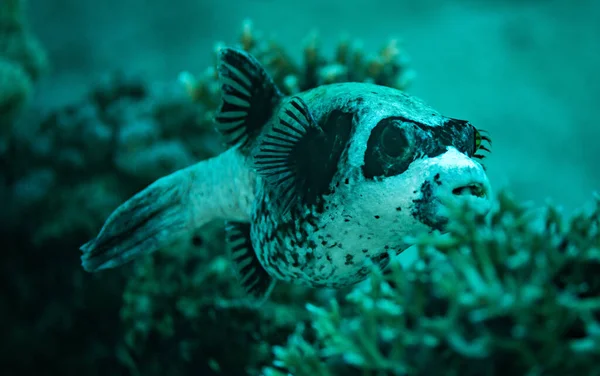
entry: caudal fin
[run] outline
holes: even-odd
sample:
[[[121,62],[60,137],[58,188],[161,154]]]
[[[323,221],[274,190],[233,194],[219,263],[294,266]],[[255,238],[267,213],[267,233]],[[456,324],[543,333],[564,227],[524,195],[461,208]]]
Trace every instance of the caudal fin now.
[[[87,271],[91,272],[114,267],[124,264],[143,254],[154,252],[171,244],[187,234],[191,234],[196,227],[192,224],[190,208],[186,206],[190,183],[185,175],[185,169],[158,180],[121,205],[110,215],[97,237],[84,244],[80,249],[83,253],[81,257],[83,268]]]

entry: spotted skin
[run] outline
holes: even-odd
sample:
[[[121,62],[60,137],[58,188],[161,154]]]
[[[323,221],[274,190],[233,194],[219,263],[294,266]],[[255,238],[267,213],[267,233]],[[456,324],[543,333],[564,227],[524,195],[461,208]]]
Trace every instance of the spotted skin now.
[[[371,262],[383,268],[389,263],[389,252],[397,255],[409,246],[404,240],[406,236],[422,230],[442,229],[448,219],[437,215],[439,205],[434,187],[440,187],[443,179],[451,173],[441,165],[437,169],[433,159],[443,160],[447,148],[462,147],[461,155],[470,162],[470,169],[479,171],[482,167],[467,156],[473,152],[466,141],[472,134],[467,125],[453,122],[448,126],[448,120],[419,100],[394,89],[359,83],[345,83],[320,87],[300,95],[319,123],[334,111],[352,114],[351,135],[337,163],[337,170],[328,185],[329,190],[310,205],[303,205],[293,208],[289,216],[281,216],[274,189],[259,178],[256,185],[256,200],[251,213],[251,237],[259,260],[267,272],[278,279],[311,286],[336,288],[353,284],[365,279]],[[407,119],[439,138],[416,146],[413,160],[398,174],[380,179],[365,175],[363,171],[370,133],[381,121],[390,118]],[[275,117],[265,127],[265,133],[274,126]],[[429,167],[423,170],[421,161],[430,161]],[[286,105],[284,100],[276,113]],[[259,137],[253,145],[261,145]],[[462,137],[452,137],[453,132]]]

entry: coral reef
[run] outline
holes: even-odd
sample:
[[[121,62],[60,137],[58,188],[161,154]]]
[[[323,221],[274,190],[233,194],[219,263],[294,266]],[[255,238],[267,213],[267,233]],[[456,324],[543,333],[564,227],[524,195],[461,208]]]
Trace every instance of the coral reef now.
[[[414,76],[413,72],[408,66],[408,58],[397,39],[392,39],[376,54],[367,54],[358,42],[353,43],[345,37],[339,42],[332,57],[328,58],[323,54],[317,33],[310,34],[306,39],[302,53],[303,59],[302,64],[298,64],[292,59],[283,46],[275,41],[264,38],[260,32],[254,31],[251,21],[247,20],[243,24],[240,39],[234,46],[249,52],[262,63],[284,94],[289,95],[325,84],[344,82],[369,82],[404,90],[408,88]],[[194,101],[205,106],[205,118],[212,121],[212,115],[219,102],[220,89],[218,85],[216,67],[208,67],[198,78],[188,72],[183,72],[180,77]],[[225,43],[217,43],[214,54],[222,47]]]
[[[31,31],[24,14],[25,10],[25,0],[3,0],[0,9],[0,85],[2,89],[0,93],[0,138],[6,137],[10,130],[11,124],[18,112],[28,100],[31,94],[33,85],[45,70],[47,66],[47,58],[45,52]]]
[[[275,366],[264,368],[265,375],[415,375],[445,374],[450,375],[492,375],[505,374],[528,375],[600,375],[596,362],[600,356],[600,198],[596,198],[596,207],[592,213],[583,212],[568,220],[553,207],[549,207],[537,223],[542,223],[542,229],[533,226],[531,212],[503,193],[499,198],[499,205],[488,222],[468,211],[459,211],[448,235],[425,236],[418,240],[419,260],[406,269],[394,261],[386,275],[374,270],[370,283],[357,286],[341,301],[334,301],[328,306],[308,306],[312,318],[310,330],[294,332],[285,346],[275,346]],[[303,336],[308,331],[312,337]]]
[[[304,301],[323,304],[334,292],[304,289],[300,287],[280,285],[275,289],[272,299],[259,309],[246,306],[242,302],[243,292],[236,279],[224,249],[224,231],[221,223],[211,223],[198,231],[191,244],[184,243],[136,263],[126,286],[121,314],[125,329],[123,345],[119,347],[119,357],[133,375],[183,375],[192,374],[257,375],[261,367],[269,364],[272,358],[269,343],[282,343],[298,322],[308,320],[308,313],[303,308]]]
[[[16,147],[12,154],[11,175],[14,212],[29,214],[34,210],[37,214],[33,238],[39,243],[51,238],[58,238],[79,233],[92,235],[116,206],[157,178],[215,154],[220,150],[218,137],[212,129],[197,125],[196,120],[200,113],[198,108],[188,100],[186,93],[175,85],[150,85],[135,76],[120,73],[107,76],[82,102],[54,111],[42,121],[34,137],[15,137]]]

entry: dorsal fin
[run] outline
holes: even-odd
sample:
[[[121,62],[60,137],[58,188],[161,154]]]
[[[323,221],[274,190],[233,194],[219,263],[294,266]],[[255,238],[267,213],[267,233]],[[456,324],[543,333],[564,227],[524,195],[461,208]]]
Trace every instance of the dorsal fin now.
[[[253,247],[250,236],[250,223],[233,221],[228,221],[226,228],[226,238],[230,249],[232,262],[239,280],[242,286],[253,300],[256,305],[266,301],[276,281],[268,274],[260,263]]]
[[[285,214],[294,206],[299,203],[309,206],[316,204],[319,197],[329,192],[330,186],[337,169],[340,157],[349,140],[352,127],[353,115],[339,110],[332,111],[322,122],[322,126],[317,123],[305,102],[299,97],[292,97],[290,101],[281,108],[278,122],[261,141],[258,152],[253,156],[253,164],[256,171],[274,187],[273,191],[280,203]]]
[[[222,100],[221,105],[215,117],[221,133],[226,137],[227,143],[231,146],[239,145],[242,149],[254,140],[271,117],[277,104],[283,96],[269,75],[255,58],[243,50],[225,47],[219,51],[218,60],[218,72],[220,80]]]

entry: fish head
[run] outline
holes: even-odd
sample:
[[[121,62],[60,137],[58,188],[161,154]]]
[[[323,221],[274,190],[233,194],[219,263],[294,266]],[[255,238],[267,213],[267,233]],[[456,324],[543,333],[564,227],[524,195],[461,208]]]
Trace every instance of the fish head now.
[[[338,214],[348,222],[348,218],[360,218],[362,226],[381,236],[402,236],[411,235],[420,230],[431,231],[435,230],[444,231],[451,217],[451,209],[468,205],[469,209],[484,215],[491,209],[491,186],[482,161],[484,151],[489,151],[490,138],[467,121],[442,116],[419,99],[390,88],[370,87],[369,95],[361,94],[361,102],[354,105],[354,130],[349,142],[346,158],[341,159],[339,167],[340,174],[336,191],[338,206],[342,208]]]

